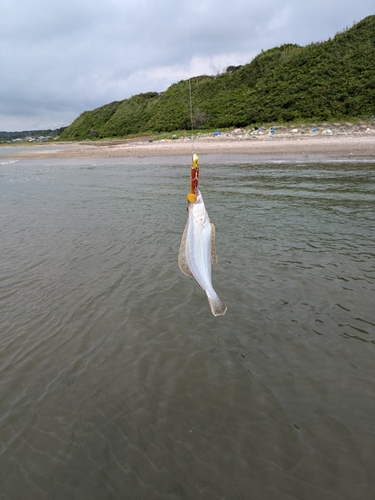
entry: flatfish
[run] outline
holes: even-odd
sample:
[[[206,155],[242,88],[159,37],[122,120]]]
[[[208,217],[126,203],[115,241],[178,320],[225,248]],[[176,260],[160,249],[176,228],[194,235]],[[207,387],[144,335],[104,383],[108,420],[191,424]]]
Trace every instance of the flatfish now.
[[[208,216],[202,196],[199,190],[196,190],[196,202],[188,202],[188,218],[181,242],[178,261],[181,271],[188,276],[194,279],[205,292],[213,315],[217,316],[226,314],[227,306],[220,299],[213,288],[211,276],[212,270],[218,261],[215,248],[215,228]]]

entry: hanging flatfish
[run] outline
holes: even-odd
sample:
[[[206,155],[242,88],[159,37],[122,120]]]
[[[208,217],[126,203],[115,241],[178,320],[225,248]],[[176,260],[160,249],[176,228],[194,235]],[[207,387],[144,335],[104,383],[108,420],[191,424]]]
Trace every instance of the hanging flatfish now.
[[[213,288],[211,280],[211,272],[218,260],[215,248],[215,227],[210,222],[204,203],[203,198],[198,188],[196,191],[196,201],[192,202],[189,201],[188,208],[188,218],[181,242],[178,261],[181,271],[195,280],[198,284],[206,293],[212,313],[216,316],[225,314],[227,307],[220,299]]]

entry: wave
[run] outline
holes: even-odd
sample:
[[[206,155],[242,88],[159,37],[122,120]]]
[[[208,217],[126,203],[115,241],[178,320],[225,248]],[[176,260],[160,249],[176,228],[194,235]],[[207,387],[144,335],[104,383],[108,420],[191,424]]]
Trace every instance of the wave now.
[[[0,161],[0,165],[4,165],[11,164],[18,162],[20,160],[8,160],[6,161]]]

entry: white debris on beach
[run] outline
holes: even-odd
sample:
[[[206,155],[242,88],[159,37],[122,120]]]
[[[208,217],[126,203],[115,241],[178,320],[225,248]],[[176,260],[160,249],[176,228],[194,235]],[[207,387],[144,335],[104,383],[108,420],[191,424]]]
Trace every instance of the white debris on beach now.
[[[217,131],[208,133],[196,131],[193,136],[188,137],[184,136],[178,137],[174,134],[170,139],[154,139],[155,142],[164,142],[170,140],[176,140],[189,141],[193,138],[195,140],[208,140],[212,139],[221,141],[230,139],[239,141],[243,140],[260,139],[267,140],[295,138],[297,136],[313,137],[319,135],[336,136],[334,135],[345,136],[351,136],[375,133],[375,121],[367,123],[359,122],[354,125],[348,122],[342,123],[324,123],[320,125],[313,124],[309,125],[302,124],[297,127],[293,126],[279,125],[268,127],[261,126],[257,127],[235,128],[232,130]]]

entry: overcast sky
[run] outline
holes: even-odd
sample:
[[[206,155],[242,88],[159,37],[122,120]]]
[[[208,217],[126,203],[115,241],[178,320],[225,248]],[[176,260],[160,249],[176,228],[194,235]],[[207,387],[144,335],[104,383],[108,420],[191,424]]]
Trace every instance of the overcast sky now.
[[[170,84],[189,77],[189,61],[191,76],[202,74],[214,74],[230,65],[246,64],[262,50],[286,43],[306,44],[325,40],[375,12],[375,0],[100,0],[0,0],[0,130],[7,131],[54,128],[69,125],[81,112],[143,92],[165,90]]]

